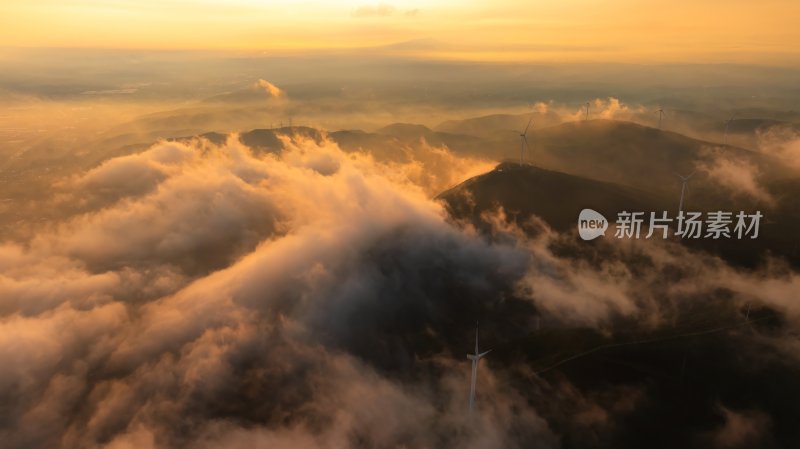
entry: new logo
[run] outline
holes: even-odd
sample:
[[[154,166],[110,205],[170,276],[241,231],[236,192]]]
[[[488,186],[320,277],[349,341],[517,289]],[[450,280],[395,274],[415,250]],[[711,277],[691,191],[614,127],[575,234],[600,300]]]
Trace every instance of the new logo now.
[[[609,226],[609,222],[603,215],[596,211],[591,209],[584,209],[579,213],[578,228],[579,234],[582,239],[587,241],[592,240],[602,235],[604,235]]]

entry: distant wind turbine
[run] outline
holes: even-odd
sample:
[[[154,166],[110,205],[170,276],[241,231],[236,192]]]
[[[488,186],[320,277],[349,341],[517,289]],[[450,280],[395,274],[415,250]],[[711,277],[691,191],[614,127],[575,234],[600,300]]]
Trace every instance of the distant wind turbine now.
[[[658,129],[661,129],[662,125],[662,118],[665,114],[663,108],[659,108],[659,110],[657,111],[659,114]]]
[[[585,116],[585,120],[587,120],[587,122],[589,118],[589,114],[590,102],[586,102],[585,106],[586,108]]]
[[[684,176],[677,173],[675,174],[682,180],[682,186],[679,207],[679,214],[683,209],[684,197],[686,192],[689,179],[693,176],[695,172],[694,171],[688,175]]]
[[[520,160],[520,165],[524,165],[524,151],[526,146],[529,148],[527,137],[528,130],[532,121],[532,117],[528,123],[524,131],[519,134],[521,139]]]
[[[467,354],[467,358],[472,361],[471,381],[469,401],[469,410],[472,411],[474,407],[476,392],[476,385],[478,364],[481,358],[485,357],[491,350],[480,353],[478,339],[478,325],[476,322],[475,350],[474,354]]]
[[[726,122],[725,126],[724,135],[724,144],[728,145],[727,144],[727,141],[728,137],[729,127],[731,123],[734,119],[738,113],[734,113]]]

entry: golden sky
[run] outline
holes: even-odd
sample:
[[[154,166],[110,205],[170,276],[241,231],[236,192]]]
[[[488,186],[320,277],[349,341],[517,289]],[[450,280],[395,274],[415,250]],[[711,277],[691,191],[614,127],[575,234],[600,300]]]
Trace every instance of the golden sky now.
[[[401,0],[379,3],[350,0],[266,1],[244,0],[81,0],[3,0],[0,6],[0,43],[5,46],[182,49],[229,49],[271,51],[345,50],[360,49],[422,57],[455,59],[585,61],[798,63],[800,0],[563,0],[559,1],[527,0]]]

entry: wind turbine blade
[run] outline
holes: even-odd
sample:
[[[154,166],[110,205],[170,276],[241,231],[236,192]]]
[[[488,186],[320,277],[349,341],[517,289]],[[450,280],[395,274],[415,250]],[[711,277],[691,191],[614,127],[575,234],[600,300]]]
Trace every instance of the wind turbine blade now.
[[[492,351],[491,349],[477,355],[478,360],[479,359],[482,358]]]
[[[475,345],[475,355],[478,356],[479,352],[479,339],[478,341],[479,333],[479,322],[476,321],[476,326]]]
[[[523,141],[524,141],[524,145],[529,148],[529,143],[528,143],[526,135],[522,135]]]
[[[524,133],[523,131],[523,135],[526,135],[531,124],[532,120],[532,118],[530,118],[528,123],[526,127]]]

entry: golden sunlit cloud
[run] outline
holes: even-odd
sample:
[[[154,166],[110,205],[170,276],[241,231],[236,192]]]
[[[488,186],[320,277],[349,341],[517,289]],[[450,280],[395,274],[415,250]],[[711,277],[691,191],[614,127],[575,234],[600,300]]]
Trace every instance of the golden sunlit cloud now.
[[[279,88],[270,82],[264,79],[260,79],[256,82],[257,87],[261,88],[268,93],[270,97],[275,98],[280,98],[285,96],[285,93]]]

